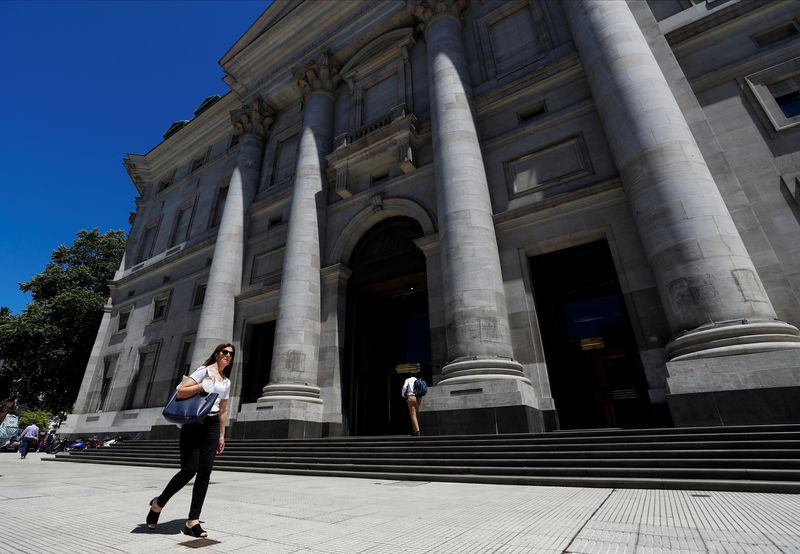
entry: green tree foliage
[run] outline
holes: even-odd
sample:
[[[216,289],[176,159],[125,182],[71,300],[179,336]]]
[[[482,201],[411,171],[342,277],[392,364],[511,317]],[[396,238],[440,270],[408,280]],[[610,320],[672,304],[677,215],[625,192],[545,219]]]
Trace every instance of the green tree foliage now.
[[[34,423],[38,426],[41,432],[47,432],[50,427],[50,422],[53,417],[51,412],[42,410],[30,410],[22,413],[19,418],[20,429],[24,429],[31,424]]]
[[[19,315],[14,316],[6,309],[0,309],[0,359],[4,360],[0,373],[0,390],[8,391],[5,395],[30,408],[50,410],[55,413],[69,411],[76,398],[109,292],[107,283],[117,270],[125,248],[125,233],[116,229],[102,234],[97,229],[79,231],[71,246],[61,245],[51,254],[51,260],[43,270],[29,281],[20,284],[20,289],[31,293],[33,299]]]

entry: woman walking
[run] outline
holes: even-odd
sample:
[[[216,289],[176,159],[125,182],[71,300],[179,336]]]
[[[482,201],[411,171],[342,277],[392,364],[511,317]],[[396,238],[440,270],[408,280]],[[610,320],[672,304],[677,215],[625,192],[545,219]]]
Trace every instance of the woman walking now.
[[[155,529],[161,511],[168,501],[195,476],[189,513],[183,532],[194,537],[206,537],[207,533],[200,526],[199,518],[207,490],[215,456],[223,452],[225,445],[224,437],[227,417],[227,407],[230,390],[230,373],[235,352],[234,344],[226,342],[218,345],[203,365],[186,378],[178,388],[177,397],[182,400],[200,393],[217,393],[218,397],[210,413],[201,424],[182,426],[180,434],[180,453],[181,469],[169,482],[161,494],[151,500],[146,522],[150,529]]]

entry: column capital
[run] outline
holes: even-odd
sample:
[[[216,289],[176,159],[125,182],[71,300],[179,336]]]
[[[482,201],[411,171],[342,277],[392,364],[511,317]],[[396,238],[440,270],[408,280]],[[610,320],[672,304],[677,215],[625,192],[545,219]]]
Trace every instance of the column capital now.
[[[448,16],[456,19],[460,22],[461,16],[467,5],[467,0],[407,0],[406,4],[408,11],[421,20],[423,24],[427,25],[434,19],[440,16]]]
[[[316,57],[308,61],[304,66],[293,69],[293,73],[297,80],[296,83],[303,93],[304,97],[308,97],[312,93],[318,91],[323,91],[333,95],[341,80],[339,73],[340,67],[327,48],[322,48]]]
[[[274,113],[263,98],[258,98],[250,104],[231,112],[231,119],[234,129],[234,134],[241,136],[247,134],[251,134],[263,139],[266,135],[274,120]]]

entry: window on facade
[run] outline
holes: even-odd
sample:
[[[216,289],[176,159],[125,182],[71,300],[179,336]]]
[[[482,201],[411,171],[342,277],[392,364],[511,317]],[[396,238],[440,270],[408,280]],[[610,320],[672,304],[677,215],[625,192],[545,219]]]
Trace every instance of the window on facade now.
[[[158,350],[157,346],[151,346],[140,350],[138,371],[136,376],[132,394],[129,397],[126,409],[131,409],[144,408],[148,406],[150,398],[156,366],[156,362]]]
[[[774,98],[786,118],[791,118],[800,115],[800,91],[796,91]]]
[[[394,75],[390,77],[382,80],[363,90],[362,105],[363,105],[362,124],[367,124],[376,120],[386,115],[397,103],[397,88],[396,79]]]
[[[800,58],[796,57],[745,76],[743,80],[746,87],[746,98],[751,101],[755,100],[759,115],[765,116],[768,132],[772,135],[800,127]]]
[[[179,208],[176,213],[172,234],[171,234],[169,246],[172,247],[187,240],[194,206],[190,205]]]
[[[157,225],[151,225],[146,227],[140,239],[139,250],[135,262],[137,264],[142,262],[149,258],[152,254],[158,229]]]
[[[191,371],[190,363],[191,361],[191,356],[194,339],[185,339],[181,347],[177,369],[179,376],[188,375]]]
[[[202,284],[198,284],[196,285],[193,297],[192,306],[194,309],[203,305],[206,289],[206,284],[204,283]]]
[[[521,124],[527,123],[540,116],[546,114],[546,106],[545,102],[540,102],[535,105],[528,108],[522,110],[517,113],[518,119]]]
[[[539,51],[536,39],[536,33],[530,11],[526,6],[488,25],[488,32],[491,50],[497,76],[501,76],[530,63],[535,59],[535,54]]]
[[[753,36],[753,39],[759,47],[766,47],[784,41],[797,35],[799,31],[797,26],[794,22],[790,22],[770,30]]]
[[[158,183],[157,192],[159,193],[165,190],[170,186],[171,186],[174,181],[175,171],[174,171],[164,178]]]
[[[213,228],[219,226],[223,212],[228,190],[228,186],[226,185],[218,190],[216,199],[213,208],[209,228]]]
[[[294,174],[296,159],[296,153],[298,142],[298,134],[281,141],[277,143],[273,173],[273,186],[279,186],[287,184],[292,181]]]
[[[388,180],[389,178],[389,174],[387,173],[382,173],[378,175],[374,175],[370,176],[370,184],[372,185],[376,185]]]
[[[163,296],[156,298],[153,302],[153,321],[161,320],[166,318],[168,305],[169,301],[169,296]]]
[[[131,310],[127,310],[119,313],[118,318],[118,332],[126,330],[129,320],[131,314]]]
[[[208,162],[210,151],[210,146],[209,149],[200,156],[192,160],[191,169],[192,173],[202,167]]]
[[[117,357],[114,356],[109,358],[104,359],[102,379],[96,409],[99,411],[106,411],[106,405],[117,361]]]

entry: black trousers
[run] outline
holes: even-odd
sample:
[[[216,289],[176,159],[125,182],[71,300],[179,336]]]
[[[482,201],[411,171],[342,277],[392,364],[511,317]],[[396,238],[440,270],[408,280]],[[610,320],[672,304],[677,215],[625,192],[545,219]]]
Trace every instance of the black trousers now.
[[[157,500],[158,505],[162,507],[196,475],[188,519],[192,520],[199,519],[207,490],[219,440],[219,416],[207,417],[203,424],[182,426],[180,436],[180,453],[181,469],[169,482]]]

